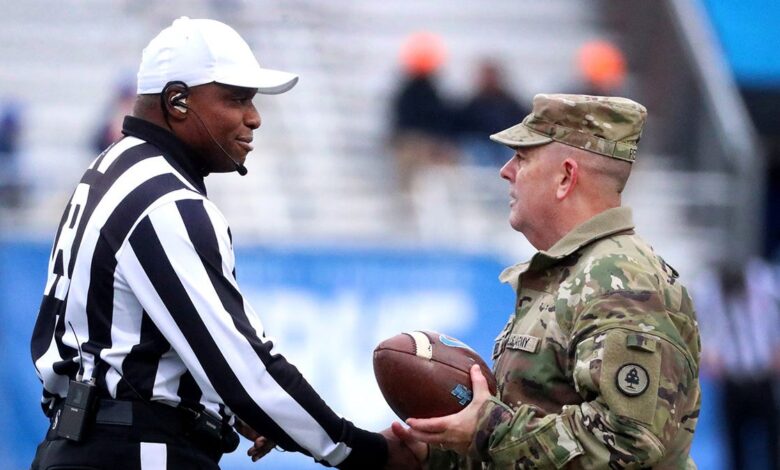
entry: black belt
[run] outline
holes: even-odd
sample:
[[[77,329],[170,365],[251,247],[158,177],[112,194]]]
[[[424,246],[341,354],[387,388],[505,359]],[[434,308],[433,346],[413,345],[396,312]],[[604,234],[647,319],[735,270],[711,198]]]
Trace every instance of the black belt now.
[[[95,434],[107,434],[118,435],[142,442],[163,442],[175,444],[193,444],[218,460],[222,453],[231,452],[236,448],[239,442],[238,436],[229,425],[223,424],[216,434],[203,431],[199,412],[181,407],[176,407],[149,401],[130,401],[99,398],[93,418]],[[53,408],[50,418],[53,423],[64,404],[65,399],[58,399]]]

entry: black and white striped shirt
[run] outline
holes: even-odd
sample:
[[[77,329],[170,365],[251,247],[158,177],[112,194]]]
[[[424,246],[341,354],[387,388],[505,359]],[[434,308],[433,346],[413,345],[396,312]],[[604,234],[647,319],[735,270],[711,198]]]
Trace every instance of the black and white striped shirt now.
[[[47,283],[31,344],[33,360],[43,387],[43,405],[46,410],[55,398],[64,396],[79,367],[77,337],[83,352],[84,379],[94,378],[102,394],[116,399],[137,400],[139,394],[145,399],[207,412],[230,421],[236,415],[287,450],[304,452],[325,464],[347,468],[381,467],[386,457],[386,444],[381,436],[361,430],[329,409],[293,365],[289,364],[265,335],[260,319],[241,295],[235,276],[232,240],[228,224],[216,206],[207,199],[202,177],[185,145],[166,130],[138,118],[126,117],[123,138],[96,159],[82,177],[63,214],[51,253]]]

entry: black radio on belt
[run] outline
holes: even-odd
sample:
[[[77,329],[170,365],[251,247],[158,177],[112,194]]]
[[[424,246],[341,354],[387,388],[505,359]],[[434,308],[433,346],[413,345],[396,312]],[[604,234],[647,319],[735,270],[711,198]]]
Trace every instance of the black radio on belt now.
[[[95,407],[96,392],[97,388],[94,383],[74,380],[70,380],[67,395],[64,404],[55,418],[51,429],[55,429],[58,436],[77,442],[81,441],[84,437],[86,424],[92,420]]]
[[[221,440],[222,434],[222,421],[205,412],[201,412],[194,415],[191,433],[192,435],[210,439]]]
[[[81,346],[72,323],[68,322],[74,337],[78,349],[79,365],[75,380],[70,380],[64,404],[54,417],[51,428],[59,436],[77,442],[81,441],[84,437],[86,424],[94,418],[97,390],[94,377],[87,381],[82,381],[84,367]]]
[[[194,437],[219,442],[222,452],[231,453],[238,447],[240,440],[238,436],[229,426],[225,426],[223,422],[205,412],[197,412],[184,408],[193,414],[189,435]]]

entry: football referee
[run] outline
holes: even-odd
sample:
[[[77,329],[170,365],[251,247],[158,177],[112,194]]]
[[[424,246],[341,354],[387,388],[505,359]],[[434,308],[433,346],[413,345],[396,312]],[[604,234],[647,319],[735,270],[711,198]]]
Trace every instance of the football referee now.
[[[42,407],[51,424],[35,456],[31,469],[77,468],[148,469],[217,469],[222,453],[234,451],[239,440],[234,427],[256,442],[249,453],[256,458],[274,446],[311,455],[320,464],[346,469],[385,468],[414,468],[417,464],[409,451],[387,430],[380,434],[364,431],[334,413],[265,335],[260,318],[242,296],[236,277],[231,232],[219,209],[208,199],[203,177],[215,172],[247,172],[243,165],[261,120],[252,100],[256,93],[279,94],[291,89],[299,78],[294,74],[261,68],[246,42],[231,27],[213,20],[180,18],[154,38],[144,50],[138,74],[138,95],[132,116],[124,118],[123,137],[98,156],[84,173],[64,211],[51,252],[46,287],[31,342],[32,359],[43,386]]]

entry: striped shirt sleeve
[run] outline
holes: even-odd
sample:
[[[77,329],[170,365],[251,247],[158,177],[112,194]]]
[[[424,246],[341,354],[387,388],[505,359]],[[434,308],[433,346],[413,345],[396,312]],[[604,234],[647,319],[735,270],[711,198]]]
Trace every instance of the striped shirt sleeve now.
[[[350,422],[336,415],[317,394],[295,367],[276,351],[274,344],[264,337],[261,325],[244,301],[234,277],[233,254],[227,226],[215,206],[202,199],[187,199],[164,204],[155,208],[138,222],[118,256],[118,272],[136,295],[144,309],[182,360],[208,402],[223,403],[234,413],[260,433],[274,440],[284,449],[306,453],[322,464],[342,468],[380,468],[386,460],[387,447],[383,437],[356,427]]]

